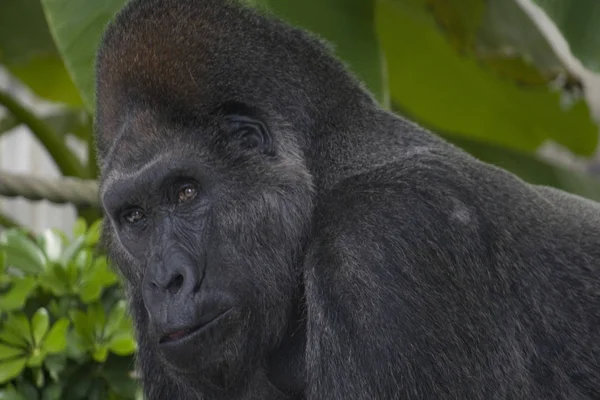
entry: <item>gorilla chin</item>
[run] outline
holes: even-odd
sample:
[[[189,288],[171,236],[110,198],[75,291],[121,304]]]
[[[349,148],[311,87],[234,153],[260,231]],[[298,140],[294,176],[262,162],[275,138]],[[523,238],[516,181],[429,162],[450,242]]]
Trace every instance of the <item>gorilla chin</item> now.
[[[201,318],[196,325],[176,329],[164,334],[155,331],[154,336],[158,343],[158,349],[161,359],[165,365],[175,371],[184,373],[193,368],[197,374],[198,369],[212,370],[215,364],[221,364],[225,349],[229,348],[235,343],[243,340],[240,336],[242,332],[240,320],[241,313],[234,308],[230,308],[217,314],[212,313]]]

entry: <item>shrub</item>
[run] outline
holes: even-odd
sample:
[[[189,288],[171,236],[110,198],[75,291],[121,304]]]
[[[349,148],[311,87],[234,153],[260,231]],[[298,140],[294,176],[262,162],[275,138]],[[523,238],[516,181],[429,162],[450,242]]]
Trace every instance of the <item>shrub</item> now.
[[[0,233],[0,399],[21,400],[130,399],[141,398],[135,376],[133,355],[135,348],[131,319],[127,313],[121,285],[108,264],[107,257],[96,249],[100,233],[100,221],[89,226],[82,220],[77,220],[71,241],[59,230],[48,230],[37,236],[20,229],[12,229]]]

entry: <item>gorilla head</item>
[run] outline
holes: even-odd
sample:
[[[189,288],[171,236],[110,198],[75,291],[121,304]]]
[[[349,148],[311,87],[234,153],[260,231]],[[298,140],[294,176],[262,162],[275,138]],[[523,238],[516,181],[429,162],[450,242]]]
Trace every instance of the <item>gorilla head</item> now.
[[[280,342],[301,297],[300,283],[302,251],[310,227],[314,184],[305,155],[314,108],[308,101],[309,93],[323,90],[318,87],[305,87],[306,59],[323,56],[318,47],[294,51],[295,41],[306,40],[301,32],[270,23],[251,12],[222,1],[148,0],[131,2],[107,30],[97,60],[97,138],[102,174],[101,198],[106,217],[105,234],[110,253],[128,283],[142,353],[153,353],[176,379],[201,380],[217,386],[230,386],[249,375]],[[284,117],[291,108],[294,118]]]

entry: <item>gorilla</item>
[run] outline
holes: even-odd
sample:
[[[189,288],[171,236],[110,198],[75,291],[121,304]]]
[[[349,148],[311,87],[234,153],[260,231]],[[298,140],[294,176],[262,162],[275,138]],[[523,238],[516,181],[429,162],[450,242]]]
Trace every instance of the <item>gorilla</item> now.
[[[600,399],[600,205],[552,188],[531,185],[505,171],[482,162],[417,125],[381,108],[372,96],[319,39],[267,14],[231,0],[133,0],[114,18],[105,31],[97,56],[96,139],[101,175],[101,200],[105,219],[103,236],[110,257],[125,282],[138,342],[137,358],[146,399],[266,400],[443,399],[477,400],[512,399]]]

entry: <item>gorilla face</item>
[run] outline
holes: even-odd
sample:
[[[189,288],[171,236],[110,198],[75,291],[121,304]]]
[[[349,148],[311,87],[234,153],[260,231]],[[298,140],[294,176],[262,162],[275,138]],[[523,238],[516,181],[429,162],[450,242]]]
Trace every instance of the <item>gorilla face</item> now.
[[[267,118],[243,105],[229,103],[200,118],[167,108],[159,114],[141,106],[128,113],[105,159],[101,194],[107,221],[105,228],[111,256],[127,281],[136,319],[139,339],[152,349],[172,372],[183,375],[188,371],[221,382],[235,380],[241,369],[248,369],[281,340],[292,309],[292,299],[299,285],[299,256],[310,220],[312,189],[311,179],[291,135],[276,117]]]

